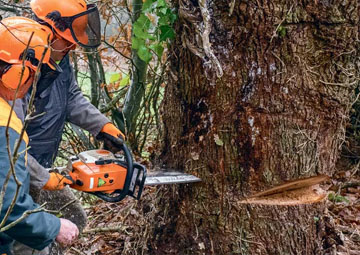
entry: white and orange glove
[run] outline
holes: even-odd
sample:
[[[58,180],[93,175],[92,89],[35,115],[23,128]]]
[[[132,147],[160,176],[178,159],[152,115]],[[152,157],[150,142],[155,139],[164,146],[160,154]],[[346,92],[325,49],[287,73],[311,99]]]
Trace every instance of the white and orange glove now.
[[[106,123],[103,127],[97,137],[97,139],[105,141],[104,142],[104,148],[111,151],[111,152],[115,153],[121,150],[125,139],[125,135],[117,128],[111,123]]]
[[[60,174],[55,172],[51,172],[50,175],[50,177],[47,183],[44,185],[43,189],[46,190],[53,190],[51,191],[57,190],[61,190],[67,185],[69,185],[73,183],[74,182],[68,179],[64,176]]]

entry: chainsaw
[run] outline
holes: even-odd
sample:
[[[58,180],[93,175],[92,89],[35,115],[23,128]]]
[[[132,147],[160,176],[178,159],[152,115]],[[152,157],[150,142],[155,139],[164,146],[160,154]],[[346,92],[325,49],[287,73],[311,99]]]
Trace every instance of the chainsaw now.
[[[139,200],[141,196],[144,186],[199,182],[202,180],[196,176],[176,171],[165,171],[147,172],[145,166],[134,161],[131,152],[124,143],[122,149],[123,154],[114,154],[109,151],[100,149],[81,152],[76,156],[70,158],[67,167],[56,168],[74,183],[69,186],[74,189],[92,194],[108,202],[118,202],[129,196]]]

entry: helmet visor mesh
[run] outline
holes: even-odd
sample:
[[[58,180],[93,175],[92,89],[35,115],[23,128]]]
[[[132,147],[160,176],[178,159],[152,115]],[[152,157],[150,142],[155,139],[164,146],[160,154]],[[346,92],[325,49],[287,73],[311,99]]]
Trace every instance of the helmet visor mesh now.
[[[99,46],[101,42],[101,35],[100,31],[101,27],[100,22],[100,16],[97,7],[93,5],[88,5],[88,10],[80,14],[75,16],[71,24],[71,32],[74,39],[81,46],[87,48],[94,48]]]

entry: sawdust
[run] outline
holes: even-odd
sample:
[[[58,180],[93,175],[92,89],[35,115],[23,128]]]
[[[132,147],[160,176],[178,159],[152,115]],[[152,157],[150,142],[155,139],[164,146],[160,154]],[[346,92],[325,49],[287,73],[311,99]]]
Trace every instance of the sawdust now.
[[[262,196],[249,198],[238,202],[241,204],[252,204],[275,205],[295,205],[315,203],[323,200],[327,196],[327,192],[318,185],[316,185],[309,187],[305,187],[293,190],[270,195],[266,196]]]
[[[329,179],[329,177],[325,175],[321,175],[319,176],[311,177],[288,182],[255,194],[238,202],[241,204],[253,204],[276,205],[295,205],[315,203],[323,200],[327,195],[327,191],[324,187],[319,185],[319,184]]]

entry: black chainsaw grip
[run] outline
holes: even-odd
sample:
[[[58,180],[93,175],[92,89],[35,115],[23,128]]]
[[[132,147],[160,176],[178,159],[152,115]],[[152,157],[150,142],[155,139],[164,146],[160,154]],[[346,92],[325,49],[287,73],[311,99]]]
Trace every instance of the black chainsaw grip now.
[[[125,143],[122,146],[122,150],[123,150],[127,165],[127,172],[124,187],[120,192],[120,194],[116,196],[110,196],[105,193],[99,192],[95,192],[91,194],[93,194],[107,202],[118,202],[124,199],[128,194],[131,181],[133,174],[133,166],[134,168],[132,155]]]

